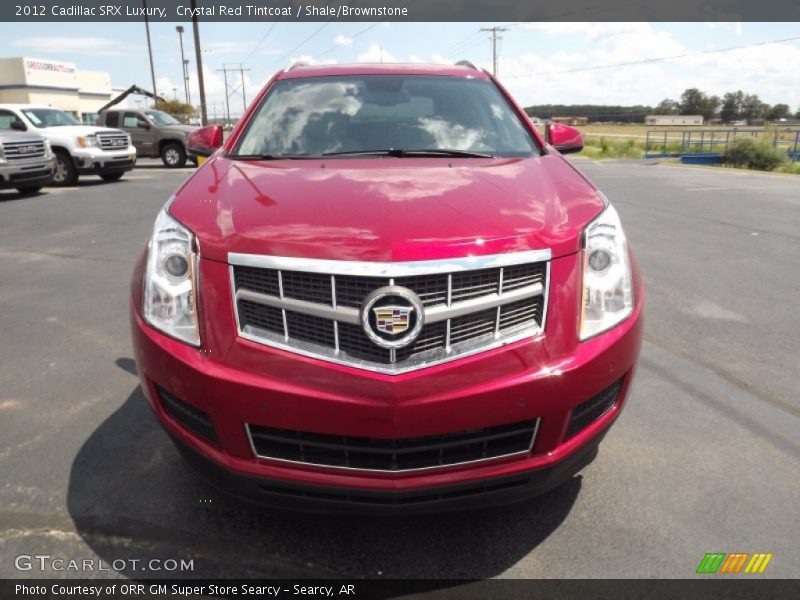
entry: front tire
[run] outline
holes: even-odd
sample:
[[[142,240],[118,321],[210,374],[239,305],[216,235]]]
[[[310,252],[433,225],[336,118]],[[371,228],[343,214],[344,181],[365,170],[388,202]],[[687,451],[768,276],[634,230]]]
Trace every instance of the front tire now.
[[[187,159],[187,155],[183,145],[172,142],[164,145],[161,151],[161,157],[162,161],[167,168],[181,168],[185,166]]]
[[[37,186],[26,186],[18,187],[17,190],[21,195],[32,195],[36,194],[41,190],[43,186],[39,185]]]
[[[100,177],[106,182],[114,182],[119,181],[122,177],[124,173],[120,172],[121,173],[117,173],[101,174]]]
[[[66,152],[58,149],[55,153],[55,171],[53,175],[53,185],[66,186],[75,185],[78,180],[78,171],[70,155]]]

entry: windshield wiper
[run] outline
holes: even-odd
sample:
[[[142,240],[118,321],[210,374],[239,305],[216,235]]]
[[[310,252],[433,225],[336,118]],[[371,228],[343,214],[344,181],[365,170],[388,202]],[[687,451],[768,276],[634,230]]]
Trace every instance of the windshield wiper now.
[[[477,158],[495,158],[490,154],[452,149],[413,149],[392,148],[388,149],[366,150],[359,150],[328,152],[322,154],[321,156],[347,156],[370,155],[377,155],[397,157],[425,157],[423,156],[444,157]]]

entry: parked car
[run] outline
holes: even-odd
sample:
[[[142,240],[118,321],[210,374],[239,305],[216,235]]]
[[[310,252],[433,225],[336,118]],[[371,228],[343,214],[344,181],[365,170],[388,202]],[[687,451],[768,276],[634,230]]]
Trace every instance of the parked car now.
[[[98,175],[106,182],[118,181],[126,172],[132,169],[136,159],[136,150],[131,144],[129,135],[120,130],[79,124],[75,118],[60,110],[51,107],[23,104],[0,104],[0,114],[12,115],[16,117],[17,127],[22,130],[40,135],[49,141],[55,156],[55,170],[52,183],[59,185],[74,185],[81,174],[91,174]]]
[[[16,188],[21,194],[35,194],[45,185],[51,182],[55,167],[55,160],[48,141],[40,136],[14,131],[15,117],[0,110],[0,189]]]
[[[594,458],[598,445],[627,402],[642,339],[643,284],[614,205],[561,154],[582,149],[582,135],[572,127],[548,123],[544,140],[509,94],[492,76],[469,65],[361,65],[300,66],[278,74],[266,85],[222,147],[179,188],[156,217],[152,237],[136,262],[131,288],[131,320],[134,350],[143,391],[154,413],[188,461],[219,487],[242,498],[278,507],[333,512],[423,512],[469,508],[522,500],[564,483]]]
[[[102,111],[97,125],[121,128],[130,135],[139,157],[160,158],[165,166],[171,168],[177,168],[185,166],[187,159],[187,140],[189,136],[197,127],[182,124],[174,117],[160,110],[148,109],[143,110],[115,108]]]

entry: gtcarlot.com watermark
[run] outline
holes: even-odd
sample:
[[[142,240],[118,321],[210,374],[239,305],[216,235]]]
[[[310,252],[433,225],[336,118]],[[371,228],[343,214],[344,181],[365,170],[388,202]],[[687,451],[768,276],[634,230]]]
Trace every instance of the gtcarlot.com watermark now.
[[[47,554],[23,554],[15,557],[14,566],[19,571],[64,572],[128,572],[132,571],[143,572],[185,572],[194,570],[194,559],[163,559],[159,558],[143,559],[134,558],[116,559],[109,562],[100,559],[90,558],[76,559],[54,556]]]

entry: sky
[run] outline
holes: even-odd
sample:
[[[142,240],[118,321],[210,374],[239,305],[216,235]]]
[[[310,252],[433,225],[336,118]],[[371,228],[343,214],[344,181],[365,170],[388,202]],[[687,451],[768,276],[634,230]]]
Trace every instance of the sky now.
[[[338,23],[222,23],[200,22],[200,35],[209,112],[222,114],[225,97],[223,75],[218,69],[243,63],[245,98],[251,99],[274,72],[299,60],[311,63],[390,62],[454,62],[464,59],[491,70],[492,60],[489,33],[479,31],[482,27],[507,26],[499,45],[499,78],[521,104],[587,104],[655,105],[666,97],[678,99],[683,90],[692,86],[714,95],[737,90],[758,94],[765,103],[788,103],[794,113],[800,106],[800,23]],[[144,23],[0,23],[0,57],[18,56],[74,62],[79,69],[110,72],[113,86],[124,88],[134,84],[151,89]],[[177,23],[150,23],[158,91],[162,95],[183,97]],[[191,23],[185,23],[184,44],[191,71],[190,87],[193,103],[199,102]],[[243,101],[240,89],[230,96],[231,115],[241,114]],[[681,58],[606,68],[610,65],[690,54]],[[229,88],[241,87],[240,73],[228,73]],[[710,52],[741,46],[748,47],[722,52]]]

